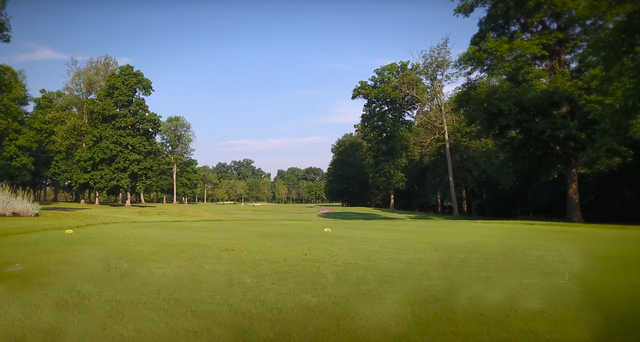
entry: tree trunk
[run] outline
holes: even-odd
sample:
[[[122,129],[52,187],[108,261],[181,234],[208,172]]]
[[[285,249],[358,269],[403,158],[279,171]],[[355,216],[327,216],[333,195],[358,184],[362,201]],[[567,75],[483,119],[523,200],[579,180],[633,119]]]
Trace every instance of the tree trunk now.
[[[97,190],[95,193],[95,205],[99,205],[100,204],[99,193]]]
[[[205,185],[204,192],[204,203],[207,203],[207,189]]]
[[[54,201],[57,202],[59,201],[59,191],[57,186],[54,186]]]
[[[176,204],[177,202],[177,188],[176,183],[177,177],[176,179],[177,171],[177,164],[178,163],[174,162],[173,167],[173,203]]]
[[[440,215],[442,212],[442,204],[440,192],[439,190],[436,195],[437,209],[437,211]]]
[[[464,215],[468,215],[468,201],[467,197],[466,188],[463,187],[462,192],[462,203],[463,211]]]
[[[458,205],[456,195],[454,182],[454,178],[452,164],[448,131],[445,114],[444,110],[441,110],[444,128],[445,146],[447,163],[448,171],[449,184],[450,188],[451,198],[453,209],[453,216],[459,216]]]
[[[141,204],[145,204],[145,200],[143,191],[141,189],[140,194],[140,198]]]
[[[579,187],[578,172],[577,168],[574,166],[570,167],[567,173],[567,187],[566,210],[566,214],[568,219],[573,222],[583,222],[580,204]]]
[[[122,204],[122,196],[123,198],[122,192],[119,192],[118,199],[119,204]]]
[[[163,195],[163,204],[166,204],[166,195]]]
[[[47,191],[48,187],[46,185],[43,190],[43,201],[45,201],[46,203],[47,199]]]
[[[393,192],[391,192],[390,195],[390,202],[389,207],[390,209],[394,209],[395,201],[395,197]]]
[[[128,190],[127,193],[127,199],[125,204],[125,208],[126,206],[127,208],[131,207],[131,194]]]
[[[188,204],[188,196],[185,196],[184,199],[184,203],[187,204]]]

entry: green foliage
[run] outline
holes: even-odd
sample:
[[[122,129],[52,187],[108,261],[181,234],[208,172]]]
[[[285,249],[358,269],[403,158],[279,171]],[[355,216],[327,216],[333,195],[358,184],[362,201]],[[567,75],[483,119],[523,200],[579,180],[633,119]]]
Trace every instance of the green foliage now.
[[[65,85],[64,90],[67,95],[66,101],[72,106],[76,113],[80,113],[88,124],[89,107],[90,99],[95,98],[104,86],[108,77],[112,72],[116,72],[119,66],[117,60],[113,57],[107,55],[100,57],[88,59],[83,65],[80,65],[77,59],[72,58],[68,64],[67,69],[68,80]]]
[[[286,202],[295,203],[317,203],[325,200],[326,198],[324,190],[325,186],[325,175],[321,168],[313,167],[302,169],[295,167],[291,167],[286,170],[278,170],[275,178],[273,187],[274,197],[276,201],[282,203]]]
[[[133,192],[136,187],[149,181],[154,173],[155,160],[161,156],[161,151],[156,141],[156,136],[160,130],[161,122],[159,117],[154,113],[150,112],[143,97],[151,94],[151,83],[139,70],[134,70],[132,66],[128,65],[119,68],[117,72],[111,73],[107,79],[97,98],[97,106],[99,110],[95,115],[96,119],[88,137],[86,152],[86,157],[91,166],[90,181],[92,187],[103,190],[110,189],[122,189]]]
[[[472,122],[476,123],[504,149],[510,152],[512,161],[523,169],[528,169],[527,161],[534,158],[539,168],[539,180],[553,178],[559,173],[567,177],[567,215],[573,220],[581,220],[577,173],[611,169],[628,160],[631,154],[624,141],[632,117],[617,108],[630,94],[616,89],[610,91],[599,60],[607,60],[599,55],[598,41],[627,20],[626,15],[637,11],[638,5],[623,2],[619,5],[608,5],[598,1],[575,1],[461,1],[455,12],[467,16],[481,6],[487,12],[479,23],[478,32],[473,36],[470,47],[461,57],[460,62],[472,77],[457,96],[458,107]],[[627,87],[634,83],[626,79],[612,83]],[[629,37],[637,41],[636,33]]]
[[[178,162],[191,156],[193,152],[191,145],[194,137],[194,134],[188,121],[183,116],[170,116],[163,122],[160,137],[160,139],[168,156],[173,160]]]
[[[366,152],[365,144],[360,136],[349,133],[340,138],[332,147],[333,156],[327,171],[327,180],[326,191],[328,198],[332,201],[339,201],[344,205],[367,205],[369,201],[369,171],[367,167]]]
[[[406,87],[406,81],[413,73],[408,62],[401,62],[386,65],[374,70],[374,75],[370,77],[368,81],[360,81],[358,85],[353,91],[352,99],[360,98],[366,100],[360,122],[357,126],[357,132],[366,143],[370,166],[370,181],[374,204],[383,205],[387,196],[395,190],[404,186],[405,178],[403,171],[407,164],[408,134],[412,124],[411,118],[419,108],[419,101],[414,97],[409,95],[402,89]],[[417,78],[413,77],[415,83]]]
[[[11,39],[11,26],[9,18],[5,10],[7,1],[5,0],[0,0],[0,41],[5,43],[9,43]]]
[[[202,176],[199,169],[197,167],[197,160],[189,158],[182,162],[178,172],[177,183],[178,195],[179,197],[186,196],[190,198],[194,197],[199,191],[199,185],[201,184],[201,180]]]
[[[23,108],[28,105],[29,98],[26,86],[23,80],[23,75],[17,72],[7,65],[0,65],[0,182],[8,182],[19,185],[24,185],[30,181],[28,174],[24,172],[32,171],[34,167],[32,157],[22,151],[21,146],[25,143],[22,134],[24,133],[28,118],[28,112]]]

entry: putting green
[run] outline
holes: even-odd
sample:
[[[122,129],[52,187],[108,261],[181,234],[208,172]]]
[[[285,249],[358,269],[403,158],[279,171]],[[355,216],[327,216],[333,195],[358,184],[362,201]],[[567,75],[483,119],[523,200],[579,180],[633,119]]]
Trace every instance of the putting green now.
[[[516,221],[487,221],[455,220],[413,213],[328,206],[329,212],[310,205],[173,205],[126,208],[56,203],[44,207],[39,218],[0,218],[0,341],[73,341],[130,340],[134,341],[289,340],[369,340],[502,341],[589,341],[640,340],[640,227]]]

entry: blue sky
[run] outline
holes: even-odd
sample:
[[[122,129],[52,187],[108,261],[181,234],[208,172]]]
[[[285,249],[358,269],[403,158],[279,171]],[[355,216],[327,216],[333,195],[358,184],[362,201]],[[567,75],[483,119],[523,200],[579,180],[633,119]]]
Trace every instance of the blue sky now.
[[[190,121],[196,134],[195,155],[201,165],[250,157],[256,165],[273,174],[279,168],[317,166],[326,169],[331,158],[331,144],[345,133],[353,131],[353,126],[359,119],[362,102],[350,100],[352,90],[359,80],[368,79],[375,67],[394,61],[410,59],[448,35],[457,54],[466,48],[477,24],[477,18],[461,18],[452,16],[455,3],[447,0],[431,1],[210,1],[199,0],[171,1],[48,1],[14,0],[8,2],[7,11],[11,18],[13,35],[11,44],[0,44],[0,62],[25,71],[30,94],[37,95],[39,89],[60,90],[65,80],[65,65],[71,56],[83,59],[107,54],[117,57],[121,64],[132,64],[152,80],[155,91],[147,100],[151,110],[163,116],[183,115]]]

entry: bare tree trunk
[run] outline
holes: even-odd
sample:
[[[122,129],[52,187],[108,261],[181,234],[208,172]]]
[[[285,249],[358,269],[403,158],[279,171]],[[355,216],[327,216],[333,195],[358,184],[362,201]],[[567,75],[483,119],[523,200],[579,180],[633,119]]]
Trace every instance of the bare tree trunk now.
[[[123,195],[122,192],[119,192],[118,199],[119,204],[122,204],[122,199]]]
[[[163,195],[163,204],[166,204],[166,195]]]
[[[440,192],[439,190],[436,195],[437,208],[437,212],[441,214],[442,212],[442,204]]]
[[[140,198],[141,204],[145,204],[145,200],[143,191],[141,189],[140,194]]]
[[[57,186],[54,186],[54,201],[57,202],[59,201],[59,191]]]
[[[99,205],[100,203],[99,193],[97,190],[95,193],[95,205]]]
[[[131,194],[128,190],[127,193],[127,197],[125,205],[126,208],[131,207]]]
[[[188,204],[188,196],[185,196],[184,199],[184,203],[187,204]]]
[[[176,184],[177,176],[176,178],[177,172],[177,164],[174,160],[173,169],[173,203],[176,204],[177,202],[177,188]]]
[[[44,192],[43,201],[45,201],[46,203],[47,199],[47,194],[48,186],[45,186],[43,190]]]
[[[207,189],[205,185],[204,192],[204,203],[207,203]]]
[[[466,188],[463,187],[462,192],[462,203],[463,211],[464,215],[468,215],[468,204],[467,197]]]
[[[567,187],[566,210],[566,214],[568,219],[573,222],[583,222],[580,204],[579,187],[578,172],[577,168],[574,166],[570,167],[567,173]]]
[[[390,194],[390,202],[389,207],[390,209],[394,209],[395,201],[395,197],[393,191]]]
[[[441,109],[443,124],[444,128],[445,146],[447,163],[451,198],[453,209],[453,216],[459,216],[458,206],[455,189],[454,180],[450,148],[449,138],[448,133],[448,129],[444,109]]]

